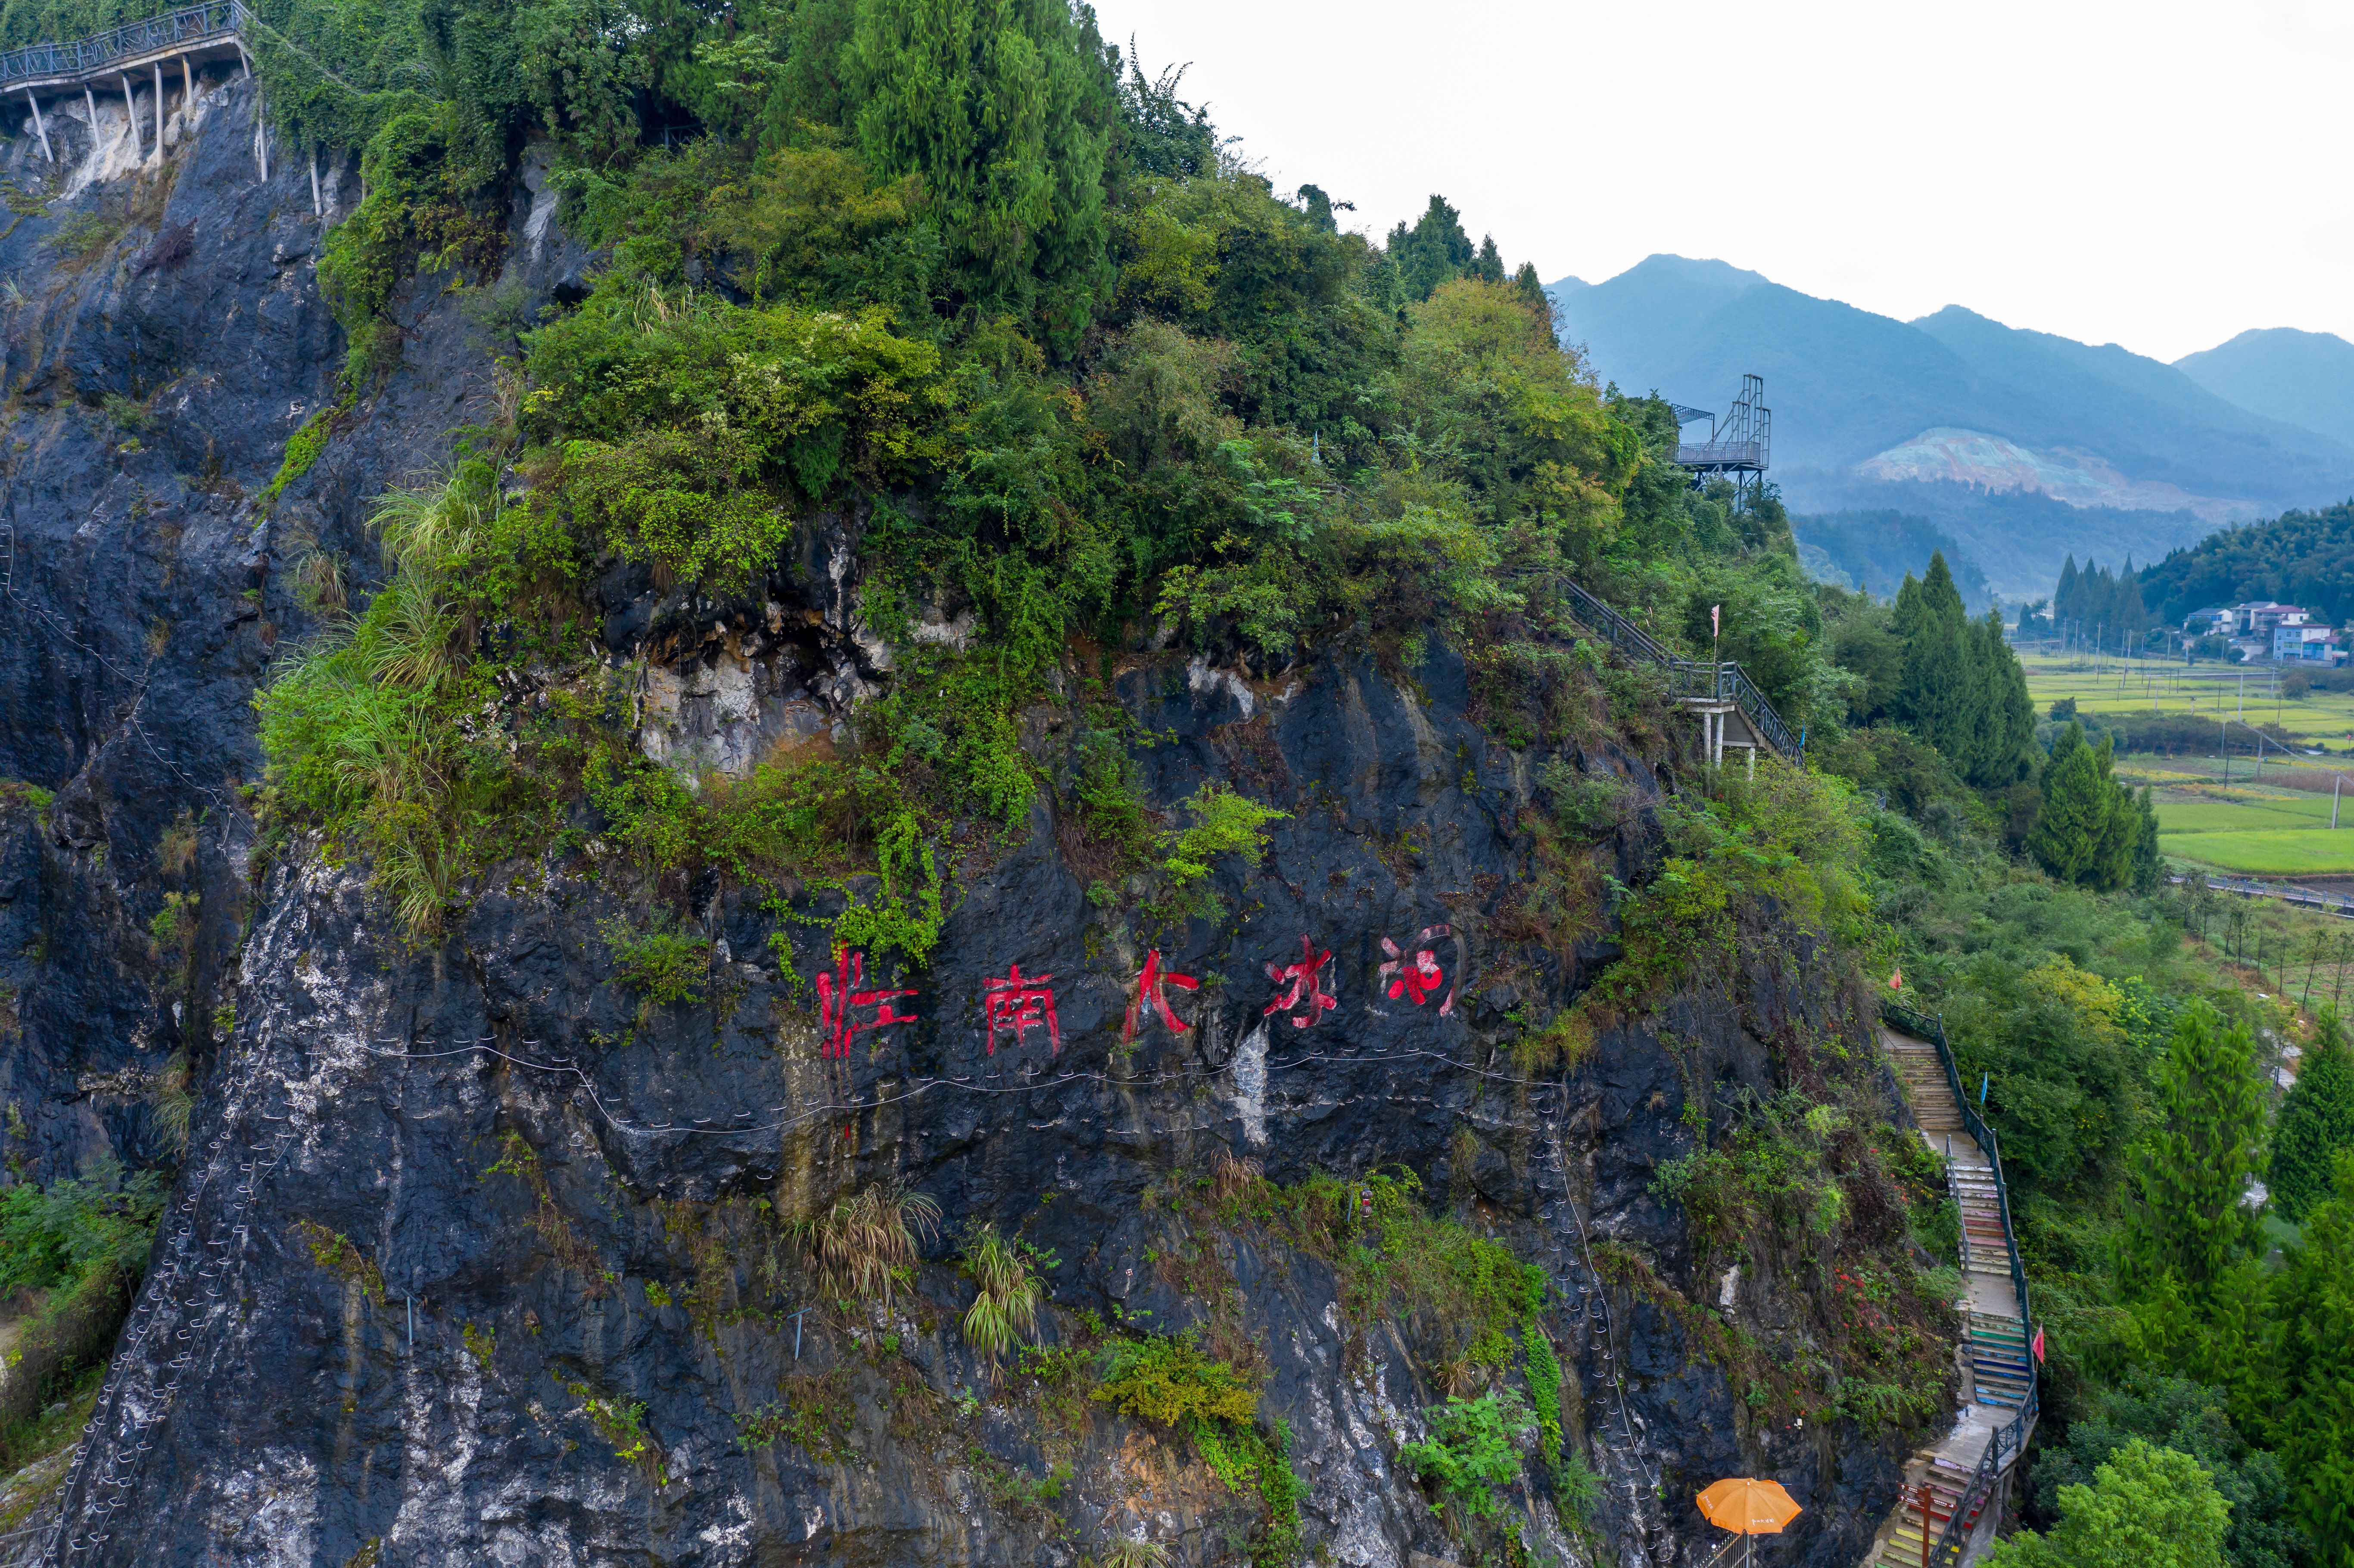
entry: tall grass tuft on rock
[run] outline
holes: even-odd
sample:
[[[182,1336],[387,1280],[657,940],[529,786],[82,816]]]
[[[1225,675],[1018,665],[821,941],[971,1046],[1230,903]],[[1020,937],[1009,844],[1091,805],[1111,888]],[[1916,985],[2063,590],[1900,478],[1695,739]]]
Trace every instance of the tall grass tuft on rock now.
[[[965,1247],[963,1270],[975,1283],[977,1294],[963,1320],[963,1333],[969,1344],[991,1364],[1001,1358],[1017,1339],[1034,1334],[1041,1290],[1019,1244],[1002,1235],[993,1224],[984,1224],[977,1229]]]
[[[350,826],[374,863],[374,881],[412,938],[436,931],[469,863],[453,795],[462,771],[455,731],[443,710],[471,655],[477,630],[459,586],[501,503],[484,475],[461,468],[440,484],[385,496],[372,521],[381,541],[387,578],[361,612],[339,611],[322,595],[319,608],[331,619],[325,633],[292,652],[258,700],[271,787],[279,801]]]
[[[903,1274],[917,1259],[917,1234],[936,1234],[939,1211],[936,1201],[893,1180],[874,1183],[855,1195],[835,1200],[824,1212],[799,1225],[822,1285],[835,1298],[888,1304]]]

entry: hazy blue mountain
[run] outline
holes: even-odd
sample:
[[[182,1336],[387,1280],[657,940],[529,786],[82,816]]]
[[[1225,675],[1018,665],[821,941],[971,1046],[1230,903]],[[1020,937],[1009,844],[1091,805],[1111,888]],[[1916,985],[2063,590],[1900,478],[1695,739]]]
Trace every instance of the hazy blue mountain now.
[[[2122,350],[2009,327],[1956,305],[1911,323],[1805,294],[1723,262],[1658,255],[1602,283],[1566,279],[1550,288],[1564,343],[1584,344],[1598,378],[1721,413],[1747,373],[1764,375],[1773,418],[1773,473],[1794,514],[1893,509],[1931,519],[1978,561],[1995,592],[2007,599],[2047,594],[2066,555],[2158,556],[2226,522],[2341,500],[2354,490],[2354,443],[2321,429],[2223,395],[2181,369]],[[2354,346],[2327,339],[2346,355],[2346,406],[2354,418]],[[2245,337],[2210,354],[2229,363]]]
[[[2043,422],[2031,435],[1996,430],[2031,447],[2064,446],[2094,450],[2127,477],[2176,484],[2195,494],[2217,494],[2290,504],[2330,493],[2354,475],[2354,449],[2309,429],[2264,416],[2216,395],[2178,368],[2110,344],[2096,347],[2052,334],[2009,327],[1961,307],[1951,306],[1911,323],[1989,377],[2023,391],[2038,404]]]
[[[2189,355],[2175,362],[2175,368],[2209,391],[2253,412],[2354,443],[2354,344],[2334,334],[2283,328],[2246,331],[2215,348]]]
[[[1762,374],[1774,414],[1774,461],[1780,469],[1843,468],[1937,425],[1983,427],[1999,418],[2004,397],[1949,350],[1903,323],[1798,292],[1724,263],[1657,255],[1604,283],[1585,286],[1571,279],[1551,288],[1564,342],[1585,344],[1595,373],[1633,393],[1656,391],[1670,400],[1722,413],[1737,392],[1743,374]]]

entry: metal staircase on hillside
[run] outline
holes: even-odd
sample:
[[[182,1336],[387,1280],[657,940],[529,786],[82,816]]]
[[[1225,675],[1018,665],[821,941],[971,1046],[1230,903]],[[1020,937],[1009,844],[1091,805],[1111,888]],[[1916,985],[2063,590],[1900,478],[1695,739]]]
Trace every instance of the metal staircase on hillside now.
[[[1736,709],[1753,735],[1795,766],[1804,767],[1803,735],[1794,736],[1754,681],[1737,662],[1684,661],[1626,617],[1575,583],[1562,578],[1572,613],[1582,622],[1602,633],[1621,655],[1664,669],[1670,679],[1670,696],[1694,705]]]
[[[1961,1218],[1959,1258],[1963,1272],[1966,1384],[1952,1428],[1938,1441],[1916,1452],[1907,1466],[1904,1491],[1874,1542],[1868,1563],[1874,1568],[1958,1568],[1982,1552],[1992,1532],[1980,1527],[1999,1506],[2013,1467],[2031,1432],[2039,1411],[2030,1297],[2009,1207],[1997,1139],[1967,1100],[1940,1021],[1891,1003],[1883,1007],[1882,1043],[1904,1087],[1925,1141],[1946,1160],[1947,1181]],[[1925,1484],[1931,1493],[1925,1522],[1919,1492]]]

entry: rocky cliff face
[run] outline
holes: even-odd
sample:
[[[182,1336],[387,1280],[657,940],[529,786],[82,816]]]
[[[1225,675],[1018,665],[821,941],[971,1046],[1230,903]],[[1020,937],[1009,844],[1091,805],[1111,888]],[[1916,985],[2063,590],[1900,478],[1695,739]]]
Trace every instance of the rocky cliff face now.
[[[311,272],[322,227],[304,166],[255,177],[249,88],[217,83],[158,175],[113,174],[0,237],[0,270],[24,291],[8,324],[9,529],[0,773],[56,793],[11,808],[0,881],[10,1163],[45,1180],[105,1151],[179,1170],[154,1259],[63,1502],[66,1562],[122,1564],[1067,1563],[1139,1538],[1201,1564],[1266,1554],[1267,1501],[1225,1483],[1180,1430],[1115,1412],[1049,1353],[986,1365],[957,1330],[972,1293],[951,1239],[987,1221],[1052,1257],[1037,1337],[1048,1351],[1087,1350],[1121,1332],[1183,1332],[1266,1380],[1261,1414],[1288,1425],[1301,1559],[1382,1568],[1486,1550],[1564,1563],[1694,1563],[1714,1546],[1689,1498],[1720,1475],[1775,1474],[1808,1510],[1762,1560],[1853,1562],[1893,1495],[1901,1444],[1836,1421],[1763,1425],[1708,1351],[1709,1322],[1803,1337],[1788,1287],[1702,1278],[1681,1210],[1651,1195],[1656,1167],[1693,1149],[1738,1088],[1774,1094],[1812,1042],[1864,1045],[1857,998],[1766,909],[1753,912],[1743,963],[1601,1030],[1575,1065],[1532,1074],[1509,1050],[1617,958],[1606,918],[1565,948],[1516,941],[1497,917],[1532,867],[1530,763],[1480,729],[1462,660],[1440,649],[1411,671],[1344,652],[1261,683],[1178,653],[1135,653],[1111,673],[1145,802],[1162,810],[1214,779],[1285,810],[1261,864],[1215,874],[1216,905],[1158,922],[1097,895],[1061,809],[1043,794],[1023,833],[941,846],[950,907],[928,961],[825,948],[844,889],[641,881],[584,833],[540,861],[501,867],[438,944],[407,943],[351,868],[302,842],[260,855],[239,788],[260,771],[249,699],[273,651],[306,623],[275,566],[300,536],[365,567],[368,499],[437,459],[493,384],[481,321],[422,291],[403,366],[345,418],[319,462],[271,507],[258,503],[288,437],[329,398],[340,344]],[[1447,1315],[1352,1293],[1379,1216],[1335,1217],[1331,1246],[1282,1222],[1269,1193],[1336,1176],[1373,1204],[1375,1176],[1543,1271],[1538,1326],[1560,1352],[1564,1438],[1604,1479],[1586,1523],[1516,1481],[1512,1541],[1439,1512],[1398,1457],[1464,1370]],[[856,518],[813,519],[796,566],[734,604],[668,597],[624,571],[604,585],[608,647],[632,661],[648,753],[719,771],[844,723],[890,664],[855,621]],[[822,1291],[788,1222],[893,1180],[937,1202],[941,1224],[886,1301]],[[1576,766],[1625,779],[1634,804],[1604,849],[1622,885],[1658,873],[1659,779],[1640,756],[1597,745]],[[578,267],[527,170],[509,243],[510,301],[543,302]],[[667,1001],[615,962],[616,935],[659,906],[706,948]],[[190,1054],[198,1097],[184,1160],[155,1121],[155,1082],[172,1052]],[[1077,694],[1025,717],[1033,758],[1066,769]],[[20,140],[9,167],[28,189],[47,172]]]

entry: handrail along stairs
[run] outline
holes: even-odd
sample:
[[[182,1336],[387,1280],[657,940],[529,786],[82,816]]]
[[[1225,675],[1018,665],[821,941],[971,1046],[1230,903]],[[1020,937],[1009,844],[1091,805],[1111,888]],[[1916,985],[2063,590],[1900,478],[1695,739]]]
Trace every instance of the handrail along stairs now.
[[[1738,662],[1682,660],[1628,618],[1577,584],[1564,578],[1574,616],[1602,631],[1618,652],[1629,658],[1665,667],[1670,677],[1670,695],[1734,702],[1756,732],[1788,761],[1803,767],[1805,747]]]
[[[1996,1135],[1973,1108],[1966,1094],[1940,1018],[1921,1012],[1891,1000],[1881,1003],[1882,1016],[1891,1026],[1935,1046],[1967,1130],[1987,1154],[1996,1191],[2020,1319],[2022,1342],[2031,1347],[2034,1332],[2028,1284],[2018,1245]],[[1963,1488],[1931,1561],[1950,1566],[1958,1563],[1978,1511],[1991,1491],[1995,1479],[2015,1458],[2040,1408],[2039,1385],[2031,1349],[2027,1356],[2027,1395],[2012,1419],[1993,1432],[1972,1479]]]

